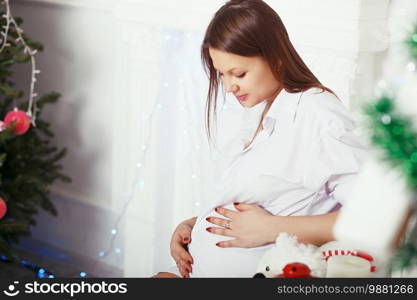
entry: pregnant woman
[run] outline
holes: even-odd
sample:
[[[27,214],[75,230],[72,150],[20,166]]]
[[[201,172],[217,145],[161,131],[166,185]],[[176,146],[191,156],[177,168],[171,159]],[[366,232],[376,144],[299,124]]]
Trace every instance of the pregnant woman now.
[[[213,124],[216,119],[215,110],[219,84],[227,93],[233,93],[244,109],[241,131],[222,149],[225,155],[217,174],[216,198],[210,203],[206,203],[202,214],[180,223],[173,234],[171,242],[171,254],[177,265],[167,272],[161,272],[153,277],[252,277],[261,257],[272,245],[280,231],[297,235],[300,241],[320,245],[333,239],[332,228],[339,210],[347,199],[366,152],[353,132],[355,125],[348,111],[332,90],[322,85],[305,64],[297,53],[280,18],[274,10],[261,0],[229,1],[217,11],[207,28],[201,50],[202,59],[209,77],[209,90],[207,100],[207,116],[208,138],[213,143]]]

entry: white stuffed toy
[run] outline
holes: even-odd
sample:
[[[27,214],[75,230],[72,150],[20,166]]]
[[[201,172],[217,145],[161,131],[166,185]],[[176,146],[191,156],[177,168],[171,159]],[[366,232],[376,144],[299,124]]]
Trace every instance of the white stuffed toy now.
[[[254,277],[264,277],[269,278],[276,277],[283,272],[285,266],[292,263],[301,263],[307,265],[311,271],[311,275],[315,277],[322,277],[325,275],[326,263],[320,251],[318,251],[318,247],[310,244],[306,244],[298,243],[296,236],[290,236],[286,233],[280,233],[277,238],[275,246],[267,251],[261,259]]]
[[[344,246],[338,241],[333,241],[325,244],[320,247],[314,245],[299,243],[297,237],[288,235],[287,233],[280,233],[277,238],[275,246],[267,251],[261,259],[254,277],[261,278],[284,277],[372,277],[375,267],[373,257],[367,253],[355,250]]]

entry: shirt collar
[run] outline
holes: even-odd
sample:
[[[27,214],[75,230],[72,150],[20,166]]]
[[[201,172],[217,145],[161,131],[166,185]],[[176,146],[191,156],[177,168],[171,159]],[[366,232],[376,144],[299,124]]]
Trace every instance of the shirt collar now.
[[[265,116],[264,121],[268,118],[277,119],[277,116],[280,110],[280,107],[285,104],[285,94],[287,94],[287,91],[283,88],[275,98],[268,111],[266,115]]]
[[[267,104],[267,100],[264,100],[259,103],[251,107],[244,107],[243,118],[243,127],[251,127],[255,124],[259,124],[260,119],[265,107]],[[287,92],[283,88],[275,98],[264,118],[262,126],[265,127],[266,123],[266,119],[271,118],[276,120],[279,109],[282,104],[284,96]]]
[[[276,97],[264,118],[262,123],[263,129],[249,147],[245,148],[244,147],[252,138],[259,124],[262,113],[268,101],[265,100],[251,107],[244,107],[241,126],[238,136],[227,146],[224,153],[231,155],[244,153],[249,150],[255,145],[267,139],[274,132],[280,109],[281,106],[285,105],[285,96],[287,93],[283,88]]]
[[[283,88],[275,98],[271,105],[262,122],[263,130],[259,133],[259,137],[254,140],[250,146],[242,150],[242,152],[245,152],[252,148],[254,145],[259,143],[263,141],[269,137],[274,132],[279,110],[281,105],[283,105],[282,101],[286,92]],[[252,137],[256,130],[265,107],[267,104],[267,100],[265,100],[249,108],[245,108],[245,113],[243,121],[243,126],[241,132],[242,139],[247,141],[247,139]]]

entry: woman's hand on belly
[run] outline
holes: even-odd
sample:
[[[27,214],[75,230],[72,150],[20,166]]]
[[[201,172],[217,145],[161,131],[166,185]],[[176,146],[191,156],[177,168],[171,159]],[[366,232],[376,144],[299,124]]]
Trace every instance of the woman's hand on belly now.
[[[170,244],[171,255],[176,262],[178,268],[180,272],[183,277],[188,277],[192,270],[191,264],[193,264],[193,258],[189,253],[187,248],[189,243],[191,242],[191,233],[193,228],[195,224],[196,218],[192,218],[184,221],[179,224],[176,228],[172,236]]]
[[[211,216],[205,219],[211,223],[221,227],[208,227],[207,231],[211,233],[236,238],[234,239],[220,242],[216,244],[219,247],[232,247],[249,248],[262,246],[274,242],[276,237],[276,230],[273,229],[273,218],[278,218],[261,207],[255,204],[235,203],[234,205],[238,212],[221,207],[216,208],[216,212],[225,217],[225,219]]]

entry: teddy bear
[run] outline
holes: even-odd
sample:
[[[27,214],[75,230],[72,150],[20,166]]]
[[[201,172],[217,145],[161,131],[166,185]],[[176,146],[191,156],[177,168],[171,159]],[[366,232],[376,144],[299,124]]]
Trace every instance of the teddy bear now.
[[[355,250],[337,241],[328,242],[320,247],[310,244],[299,243],[296,236],[292,236],[285,233],[280,233],[277,238],[275,245],[264,254],[259,263],[254,278],[289,277],[372,277],[372,273],[375,272],[374,258],[366,252]]]

